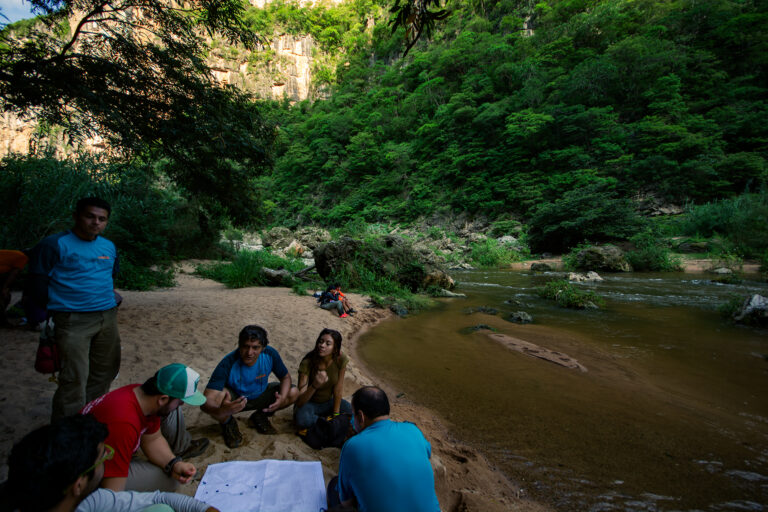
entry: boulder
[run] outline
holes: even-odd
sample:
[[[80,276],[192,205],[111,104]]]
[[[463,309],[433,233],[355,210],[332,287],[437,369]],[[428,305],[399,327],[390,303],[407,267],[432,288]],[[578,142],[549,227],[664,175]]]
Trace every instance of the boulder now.
[[[765,297],[758,294],[756,294],[746,298],[740,310],[733,315],[733,319],[737,322],[764,325],[768,324],[768,298]]]
[[[348,237],[343,237],[337,241],[325,243],[321,245],[314,250],[314,258],[317,271],[321,277],[325,279],[332,274],[336,274],[346,267],[352,265],[352,261],[362,245],[362,242]]]
[[[397,315],[402,317],[407,316],[408,312],[407,308],[400,304],[396,303],[389,305],[390,310]]]
[[[572,272],[568,274],[568,280],[574,282],[596,282],[603,281],[603,278],[599,276],[596,272],[590,271],[585,274]]]
[[[303,257],[304,254],[308,249],[296,240],[292,240],[291,242],[283,251],[286,256],[297,258]]]
[[[720,275],[729,275],[734,273],[732,269],[725,267],[721,267],[711,270],[711,272]]]
[[[530,314],[523,311],[517,311],[511,313],[505,317],[505,320],[516,323],[522,324],[531,323],[533,320]]]
[[[530,267],[530,270],[536,272],[544,272],[553,270],[551,266],[549,264],[545,263],[538,262],[536,263],[532,263]]]
[[[497,238],[497,242],[501,245],[506,246],[510,248],[515,248],[520,245],[519,241],[514,237],[510,235],[506,235],[501,237]]]
[[[280,249],[288,247],[295,238],[290,229],[277,226],[279,227],[274,227],[262,236],[262,241],[265,246]]]
[[[290,285],[292,281],[292,276],[290,272],[284,269],[275,270],[263,266],[260,271],[268,286],[279,286]]]
[[[325,229],[313,227],[305,227],[298,230],[295,235],[296,238],[301,244],[310,249],[314,249],[322,244],[331,241],[331,234]]]
[[[609,244],[602,246],[592,246],[582,249],[576,254],[575,261],[575,268],[582,270],[600,270],[612,272],[628,272],[632,270],[630,265],[627,261],[623,252],[618,247]]]
[[[455,282],[448,274],[441,270],[435,270],[425,275],[423,282],[423,288],[436,287],[449,290],[453,289],[455,286]]]

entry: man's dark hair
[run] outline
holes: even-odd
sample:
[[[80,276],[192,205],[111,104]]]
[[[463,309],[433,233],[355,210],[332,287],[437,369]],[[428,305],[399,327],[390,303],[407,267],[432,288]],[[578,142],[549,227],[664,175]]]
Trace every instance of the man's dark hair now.
[[[352,397],[352,406],[355,411],[360,411],[364,413],[366,417],[373,419],[382,416],[389,415],[390,411],[390,407],[388,399],[384,391],[377,387],[373,386],[366,386],[357,390]]]
[[[266,347],[269,343],[266,330],[260,326],[256,325],[248,325],[240,331],[238,339],[238,344],[241,348],[247,341],[258,340],[262,347]]]
[[[107,211],[108,215],[111,215],[111,208],[110,204],[106,201],[100,198],[96,197],[85,197],[78,200],[75,210],[75,214],[78,214],[82,212],[88,207],[95,207],[103,209]]]
[[[140,387],[141,391],[146,395],[151,396],[155,396],[167,394],[159,390],[157,383],[157,373],[151,377],[144,382]]]
[[[52,424],[41,427],[28,434],[14,446],[8,460],[9,472],[6,487],[15,506],[22,511],[34,511],[47,510],[58,504],[64,497],[67,487],[73,484],[84,471],[93,465],[99,455],[97,446],[106,439],[108,432],[107,426],[99,422],[93,416],[77,414],[62,418]],[[89,478],[93,477],[95,468],[88,473]]]

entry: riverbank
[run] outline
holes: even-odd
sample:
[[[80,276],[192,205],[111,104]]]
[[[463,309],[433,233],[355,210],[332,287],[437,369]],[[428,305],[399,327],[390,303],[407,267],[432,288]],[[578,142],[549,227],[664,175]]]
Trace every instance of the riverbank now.
[[[686,273],[705,273],[712,269],[716,260],[705,258],[691,258],[682,260],[682,271]],[[531,264],[541,263],[548,264],[553,270],[564,271],[564,264],[561,256],[550,258],[524,261],[512,263],[509,268],[513,270],[530,270]],[[746,274],[756,274],[760,272],[760,264],[753,261],[749,261],[741,264],[740,271]]]
[[[347,397],[361,385],[377,383],[392,391],[385,383],[378,383],[355,355],[355,340],[360,334],[391,315],[388,311],[364,307],[367,298],[353,294],[349,296],[359,311],[355,316],[343,319],[316,307],[313,297],[299,297],[286,288],[259,288],[227,289],[222,284],[180,272],[177,287],[146,292],[120,291],[124,298],[119,317],[123,350],[122,369],[112,388],[146,380],[157,368],[172,362],[182,362],[196,369],[206,383],[220,358],[237,346],[237,332],[248,323],[261,324],[268,332],[271,345],[278,350],[294,379],[301,358],[312,348],[318,333],[324,327],[336,328],[344,335],[344,348],[352,355],[343,391]],[[444,511],[540,511],[548,508],[520,497],[519,489],[488,463],[479,452],[455,441],[436,415],[404,398],[391,394],[393,419],[412,421],[418,425],[432,445],[438,497]],[[2,334],[4,356],[0,362],[0,376],[6,384],[0,419],[0,481],[7,477],[6,460],[12,444],[28,432],[48,421],[55,384],[33,370],[33,364],[38,334],[27,330],[3,329]],[[332,448],[316,451],[308,447],[294,434],[290,409],[277,412],[273,423],[280,434],[273,436],[260,436],[246,426],[246,414],[239,418],[245,440],[242,447],[231,449],[226,447],[216,424],[198,409],[186,406],[184,410],[192,437],[208,436],[212,444],[204,455],[191,461],[198,467],[198,476],[194,482],[181,488],[181,492],[192,495],[208,464],[231,460],[283,459],[288,460],[321,460],[326,481],[337,473],[339,450]]]

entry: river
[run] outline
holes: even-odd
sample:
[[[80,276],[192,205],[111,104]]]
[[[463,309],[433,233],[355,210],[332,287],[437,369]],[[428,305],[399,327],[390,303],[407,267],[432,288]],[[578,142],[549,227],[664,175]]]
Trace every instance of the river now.
[[[768,293],[768,285],[756,280],[737,285],[714,284],[706,274],[606,274],[604,282],[578,285],[602,295],[607,303],[604,309],[581,311],[562,309],[536,296],[535,289],[555,275],[503,270],[472,271],[453,274],[467,299],[441,299],[438,306],[420,314],[385,322],[360,338],[359,350],[368,367],[410,398],[438,412],[458,438],[478,448],[529,495],[562,510],[765,510],[768,506],[768,334],[763,330],[732,325],[721,318],[716,308],[732,294]],[[469,333],[466,329],[483,323],[501,333],[570,355],[587,368],[586,372],[570,369],[508,349],[487,336],[487,329]],[[505,321],[506,314],[520,309],[532,315],[535,323],[522,325]],[[495,308],[498,314],[476,312],[478,307]]]

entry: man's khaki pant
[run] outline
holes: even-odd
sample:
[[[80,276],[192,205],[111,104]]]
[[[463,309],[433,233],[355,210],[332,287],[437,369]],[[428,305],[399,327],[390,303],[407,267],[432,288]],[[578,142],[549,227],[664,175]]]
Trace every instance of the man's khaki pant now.
[[[54,312],[52,316],[54,323],[54,334],[61,358],[62,368],[58,378],[59,385],[53,399],[52,412],[52,421],[65,416],[77,413],[85,404],[109,391],[110,385],[119,371],[121,355],[119,334],[117,324],[117,307],[101,312],[74,313]]]
[[[134,454],[129,467],[129,473],[125,489],[129,491],[150,492],[157,490],[165,492],[174,492],[180,484],[174,479],[165,474],[163,469],[146,460]],[[190,436],[186,429],[182,408],[178,407],[164,419],[161,425],[161,433],[168,443],[172,451],[176,454],[181,453],[188,447],[191,440]]]

